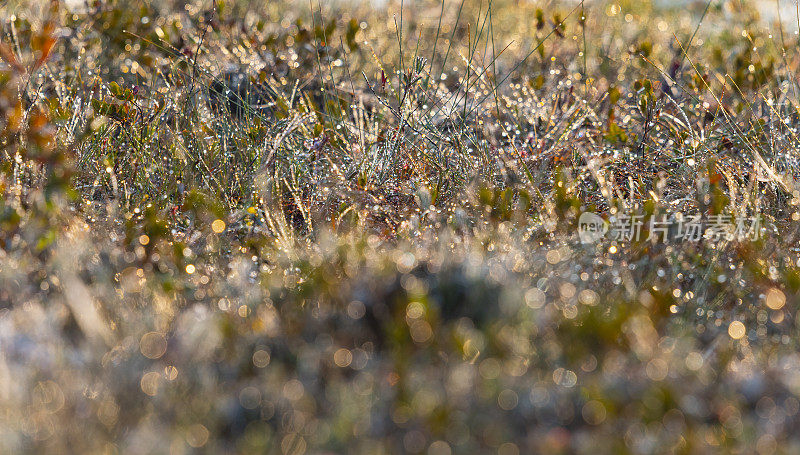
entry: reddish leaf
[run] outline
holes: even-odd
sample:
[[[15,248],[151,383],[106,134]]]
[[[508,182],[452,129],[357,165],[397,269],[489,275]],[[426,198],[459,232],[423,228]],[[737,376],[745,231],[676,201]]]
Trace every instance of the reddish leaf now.
[[[6,43],[0,42],[0,58],[12,67],[16,72],[20,73],[24,73],[25,69],[19,62],[13,52],[12,48],[8,45]]]

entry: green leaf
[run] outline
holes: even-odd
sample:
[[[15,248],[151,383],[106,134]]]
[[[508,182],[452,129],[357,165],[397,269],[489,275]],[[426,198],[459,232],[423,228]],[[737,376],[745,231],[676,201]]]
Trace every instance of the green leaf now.
[[[611,104],[611,105],[615,105],[619,100],[621,96],[620,90],[615,86],[611,86],[608,90],[609,100]]]
[[[111,82],[109,85],[109,88],[111,92],[115,97],[120,98],[124,95],[124,93],[121,87],[115,82]]]
[[[350,51],[354,51],[358,48],[358,44],[355,39],[356,34],[359,30],[359,24],[355,19],[351,19],[348,24],[347,30],[345,36],[346,42]]]

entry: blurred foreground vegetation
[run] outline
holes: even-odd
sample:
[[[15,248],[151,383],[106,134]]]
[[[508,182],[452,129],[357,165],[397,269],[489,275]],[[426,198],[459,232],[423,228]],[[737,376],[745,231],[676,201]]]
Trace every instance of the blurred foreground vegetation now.
[[[0,450],[4,453],[760,453],[800,452],[799,234],[798,36],[783,2],[521,2],[507,0],[366,5],[243,1],[13,1],[0,5]],[[759,239],[680,241],[579,242],[576,217],[586,210],[610,216],[633,212],[652,217],[680,213],[762,219]]]

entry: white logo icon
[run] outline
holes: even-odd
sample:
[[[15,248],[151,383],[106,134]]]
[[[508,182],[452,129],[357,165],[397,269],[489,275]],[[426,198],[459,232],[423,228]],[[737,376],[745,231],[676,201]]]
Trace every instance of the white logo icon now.
[[[583,212],[579,218],[578,229],[579,236],[582,243],[594,243],[601,239],[607,232],[610,224],[598,215],[592,212]]]

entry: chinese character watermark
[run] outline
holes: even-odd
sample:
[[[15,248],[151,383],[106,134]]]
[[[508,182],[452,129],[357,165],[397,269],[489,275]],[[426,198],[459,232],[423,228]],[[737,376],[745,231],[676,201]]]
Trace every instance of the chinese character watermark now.
[[[578,222],[578,234],[582,243],[594,243],[605,237],[618,241],[631,241],[648,240],[656,242],[664,242],[671,240],[698,242],[703,239],[710,241],[756,240],[760,238],[762,225],[760,216],[734,218],[729,215],[718,214],[704,217],[700,214],[677,214],[671,217],[665,215],[648,217],[636,214],[619,214],[611,216],[608,221],[594,212],[582,212]]]

